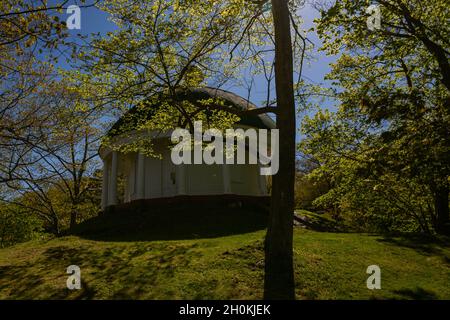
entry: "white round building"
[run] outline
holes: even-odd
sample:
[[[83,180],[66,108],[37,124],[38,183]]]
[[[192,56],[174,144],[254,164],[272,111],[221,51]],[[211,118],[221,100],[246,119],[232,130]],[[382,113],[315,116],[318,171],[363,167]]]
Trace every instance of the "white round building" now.
[[[154,148],[162,157],[150,157],[137,152],[122,153],[102,144],[99,153],[103,163],[103,180],[102,207],[104,211],[118,205],[139,202],[148,205],[154,203],[165,203],[218,200],[228,203],[232,201],[243,201],[262,202],[268,199],[268,187],[266,177],[260,174],[261,164],[255,164],[187,164],[175,165],[172,161],[169,148],[172,131],[171,130],[152,136],[152,144]],[[210,88],[191,89],[182,99],[195,100],[213,98],[218,98],[231,106],[240,110],[247,110],[257,107],[247,100],[232,93],[222,90]],[[256,115],[241,118],[234,128],[275,129],[275,123],[268,115]],[[121,119],[111,128],[117,130],[123,124]],[[127,139],[133,137],[131,128],[127,134]],[[154,110],[158,108],[157,102],[148,110]],[[248,149],[246,149],[246,159],[248,159]],[[144,117],[152,117],[150,113]],[[142,138],[136,135],[136,139]]]

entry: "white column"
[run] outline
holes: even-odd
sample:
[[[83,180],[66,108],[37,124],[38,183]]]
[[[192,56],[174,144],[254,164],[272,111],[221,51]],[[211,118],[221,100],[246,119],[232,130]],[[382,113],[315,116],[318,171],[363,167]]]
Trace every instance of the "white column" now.
[[[118,156],[117,151],[113,151],[112,154],[111,168],[109,184],[110,187],[108,199],[108,205],[116,205],[117,203],[117,186]]]
[[[257,171],[258,177],[259,186],[260,190],[260,194],[263,195],[267,195],[267,183],[266,176],[262,175],[261,176],[260,170],[261,166],[259,166]]]
[[[181,164],[176,166],[176,179],[177,191],[177,195],[186,195],[186,179],[185,170],[186,172],[185,164]]]
[[[101,205],[103,211],[107,206],[108,204],[108,194],[109,188],[108,184],[109,164],[107,160],[105,160],[107,159],[103,160],[103,173],[102,192],[102,200]]]
[[[227,194],[231,193],[231,189],[230,172],[230,165],[224,164],[222,166],[223,185],[223,190],[225,194]]]
[[[136,186],[136,199],[144,199],[145,183],[145,157],[142,153],[138,153],[137,164]]]

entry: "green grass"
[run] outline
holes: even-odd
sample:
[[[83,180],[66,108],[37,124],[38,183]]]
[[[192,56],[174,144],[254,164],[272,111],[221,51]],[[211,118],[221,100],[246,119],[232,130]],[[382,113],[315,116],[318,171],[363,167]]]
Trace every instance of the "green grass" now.
[[[319,231],[338,232],[342,232],[351,229],[342,223],[343,222],[339,223],[335,220],[328,214],[320,214],[305,210],[300,209],[295,211],[296,216],[302,218],[301,224],[310,229]]]
[[[264,230],[256,230],[243,233],[217,234],[195,234],[186,239],[158,240],[154,234],[147,239],[137,232],[133,236],[116,238],[104,236],[95,238],[84,234],[47,240],[33,241],[0,250],[0,299],[261,299],[263,294],[263,279],[264,263],[263,244]],[[450,299],[450,250],[448,243],[401,237],[390,238],[363,234],[327,233],[295,228],[294,239],[296,293],[298,299]],[[380,265],[382,273],[382,289],[373,291],[366,288],[366,267],[373,264]],[[66,290],[66,267],[72,264],[80,266],[82,274],[82,290]]]

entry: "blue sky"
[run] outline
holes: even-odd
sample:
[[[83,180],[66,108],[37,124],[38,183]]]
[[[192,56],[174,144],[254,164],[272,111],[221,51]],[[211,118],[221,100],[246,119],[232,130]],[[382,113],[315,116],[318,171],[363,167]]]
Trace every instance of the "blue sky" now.
[[[314,43],[315,48],[312,54],[314,57],[314,61],[309,61],[305,64],[303,74],[304,79],[315,84],[329,85],[324,82],[324,77],[330,70],[330,63],[335,62],[335,57],[328,57],[322,52],[317,51],[322,45],[315,32],[308,32],[308,38]],[[104,34],[115,29],[115,24],[109,21],[106,13],[94,7],[81,8],[81,30],[69,30],[76,40],[76,36],[79,32],[84,35],[88,35],[92,33],[99,33]],[[266,85],[261,76],[261,79],[256,79],[250,98],[256,105],[260,104],[266,99]],[[307,6],[297,13],[302,16],[304,22],[302,29],[306,30],[314,26],[313,20],[319,16],[318,12],[310,6]],[[245,88],[232,87],[232,91],[247,98],[247,92]],[[328,101],[324,103],[323,107],[328,108],[332,107],[332,102]],[[59,18],[66,20],[70,14],[62,13]],[[59,65],[64,68],[68,66],[63,60]],[[67,5],[80,3],[76,1],[69,1]],[[88,0],[87,3],[92,3],[92,0]],[[297,140],[301,137],[297,134]],[[299,126],[299,120],[296,125]]]

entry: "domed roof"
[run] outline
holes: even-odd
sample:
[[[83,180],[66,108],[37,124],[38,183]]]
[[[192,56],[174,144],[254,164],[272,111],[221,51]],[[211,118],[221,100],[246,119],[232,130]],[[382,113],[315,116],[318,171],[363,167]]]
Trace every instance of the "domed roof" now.
[[[253,103],[231,92],[215,88],[205,87],[181,91],[177,96],[178,101],[189,101],[194,102],[211,98],[217,98],[223,101],[226,106],[240,110],[248,110],[258,108]],[[148,103],[145,108],[133,107],[113,125],[108,134],[110,136],[116,136],[129,130],[137,124],[138,119],[143,119],[150,120],[154,115],[160,106],[160,102],[164,100],[164,94],[159,94],[155,102]],[[272,129],[276,128],[274,120],[265,114],[242,117],[238,124],[240,124],[262,129]]]

